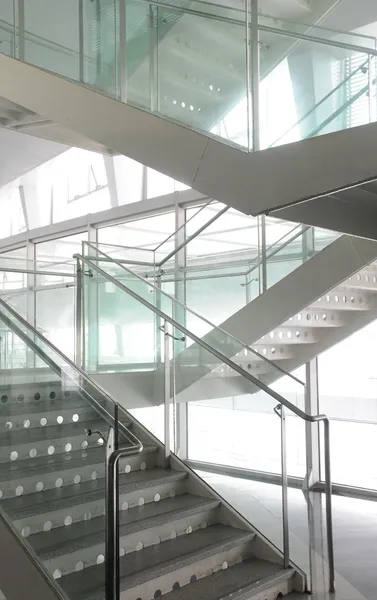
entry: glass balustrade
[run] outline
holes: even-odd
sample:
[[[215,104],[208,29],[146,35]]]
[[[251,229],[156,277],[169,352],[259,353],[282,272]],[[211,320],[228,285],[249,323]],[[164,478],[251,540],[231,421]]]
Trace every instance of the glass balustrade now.
[[[13,11],[13,1],[5,0],[0,8],[0,51],[80,83],[119,100],[155,113],[249,151],[287,143],[376,121],[376,41],[374,37],[328,29],[318,26],[258,15],[259,45],[252,39],[254,30],[250,11],[208,3],[149,2],[145,0],[74,0],[70,12],[60,0],[41,0],[36,4],[24,1],[24,11]],[[260,94],[259,123],[253,107],[253,100]],[[258,59],[260,76],[258,82],[251,68]],[[254,144],[258,137],[261,145]]]
[[[285,544],[281,526],[296,510],[294,489],[290,489],[285,500],[282,494],[272,508],[268,506],[257,484],[238,479],[236,470],[273,473],[281,486],[282,464],[282,424],[276,398],[285,398],[292,407],[304,408],[305,387],[299,378],[304,375],[301,369],[296,373],[297,378],[287,375],[262,356],[254,355],[239,342],[216,327],[203,336],[200,323],[188,325],[190,311],[126,268],[101,259],[101,252],[89,245],[86,250],[86,256],[79,259],[87,271],[84,281],[85,310],[93,311],[85,314],[85,338],[89,344],[101,331],[102,343],[95,341],[94,362],[87,356],[87,367],[96,373],[105,372],[115,381],[120,377],[124,388],[139,396],[140,407],[132,410],[133,414],[175,453],[190,461],[190,466],[195,469],[226,499],[247,518],[254,514],[253,522],[281,550]],[[284,419],[286,442],[286,462],[284,467],[289,478],[307,478],[306,423],[293,412],[284,408]],[[307,528],[296,528],[292,522],[288,535],[293,559],[305,572],[311,573],[310,548],[312,532]],[[117,364],[106,364],[107,357],[98,354],[98,350],[111,336],[118,349]],[[181,406],[186,407],[187,426],[180,428]],[[240,501],[246,494],[250,502]],[[226,476],[227,470],[233,474],[232,479]],[[271,510],[273,517],[266,518]]]
[[[260,342],[255,349],[238,340],[169,295],[160,287],[130,270],[124,264],[110,261],[104,253],[90,244],[85,244],[88,262],[83,265],[84,272],[83,281],[85,305],[84,313],[85,333],[84,337],[85,353],[85,365],[90,373],[119,372],[145,372],[150,381],[154,382],[154,374],[160,377],[160,364],[164,333],[163,328],[163,321],[158,311],[168,315],[210,346],[219,353],[235,360],[242,369],[269,383],[286,376],[292,380],[292,385],[298,396],[302,395],[302,382],[284,372],[284,368],[272,362],[274,348]],[[179,357],[181,366],[185,365],[188,374],[196,380],[201,380],[207,373],[227,371],[221,360],[216,360],[211,354],[211,361],[208,365],[206,361],[207,356],[197,344],[190,345],[178,338],[180,350]],[[149,304],[155,308],[155,312],[149,308]],[[147,303],[147,308],[140,299]]]
[[[68,359],[1,299],[0,301],[0,333],[2,346],[0,356],[0,426],[2,431],[0,447],[0,509],[4,517],[22,540],[26,551],[46,565],[43,549],[38,544],[38,532],[47,535],[50,530],[70,525],[74,521],[100,517],[102,527],[97,530],[99,545],[105,544],[105,525],[103,516],[105,505],[105,473],[106,469],[105,438],[113,421],[115,404],[112,399],[95,384]],[[63,572],[59,566],[39,566],[53,586],[58,585]],[[85,491],[90,492],[91,507],[80,505],[77,499]],[[126,415],[121,413],[120,424],[126,423]],[[29,498],[33,498],[34,504],[31,512]],[[71,508],[76,497],[76,512]],[[20,353],[26,360],[25,365],[19,358]],[[39,499],[44,501],[38,503],[38,493],[43,491]],[[63,500],[65,508],[60,508]]]

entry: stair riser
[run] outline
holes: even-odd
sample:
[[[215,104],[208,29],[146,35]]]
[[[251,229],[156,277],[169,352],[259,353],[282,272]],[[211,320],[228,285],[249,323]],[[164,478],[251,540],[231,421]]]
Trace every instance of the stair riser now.
[[[292,325],[286,324],[282,327],[277,328],[261,338],[257,343],[261,345],[267,345],[274,346],[277,344],[282,344],[287,345],[292,344],[315,343],[317,340],[316,329],[311,326],[311,320],[306,323],[303,323],[298,327]]]
[[[276,600],[282,596],[286,596],[293,590],[292,579],[291,580],[285,581],[278,584],[273,585],[270,589],[262,591],[255,593],[251,592],[250,594],[242,595],[236,597],[236,600]],[[226,600],[231,600],[231,597],[223,599]]]
[[[261,355],[261,360],[267,358],[273,361],[278,359],[285,360],[292,359],[295,355],[295,348],[292,343],[292,346],[287,346],[276,343],[274,346],[265,344],[258,342],[258,344],[253,344],[252,347],[255,350]],[[275,351],[272,351],[274,347]],[[297,342],[298,345],[300,342]]]
[[[49,511],[42,515],[29,516],[24,518],[15,520],[14,523],[15,527],[26,537],[31,534],[38,533],[44,531],[46,522],[48,525],[48,529],[56,527],[61,527],[65,525],[65,518],[71,518],[73,523],[98,517],[105,514],[105,500],[103,496],[102,500],[91,501],[62,509],[58,509]],[[142,498],[145,504],[155,501],[156,494],[160,495],[161,500],[177,495],[185,493],[186,489],[186,480],[158,484],[144,489],[120,493],[120,508],[123,508],[124,503],[127,503],[129,508],[139,506]]]
[[[4,499],[37,492],[41,492],[41,484],[43,484],[43,490],[58,488],[82,482],[105,477],[105,456],[101,462],[95,462],[91,464],[85,464],[85,460],[90,460],[90,449],[89,452],[83,451],[83,461],[81,466],[76,466],[71,469],[64,468],[60,468],[58,463],[52,473],[46,472],[37,476],[33,475],[26,477],[16,478],[16,473],[14,479],[0,483],[0,498]],[[124,459],[120,463],[120,472],[131,472],[153,468],[157,465],[158,457],[158,453],[154,452],[146,455],[138,455]],[[67,466],[63,461],[60,467]],[[21,486],[23,489],[22,494],[20,489],[16,490]]]
[[[208,511],[203,511],[199,513],[170,521],[166,523],[128,535],[120,535],[120,556],[132,552],[138,551],[149,546],[152,546],[179,536],[187,535],[197,530],[218,522],[218,512],[216,508]],[[43,563],[52,575],[57,569],[64,575],[82,569],[82,562],[85,568],[97,564],[98,558],[103,556],[105,551],[105,534],[103,534],[103,542],[87,548],[72,551],[68,554],[53,558]],[[192,531],[188,532],[189,527]]]
[[[251,556],[251,544],[242,544],[222,552],[218,552],[209,557],[190,565],[163,575],[145,583],[128,590],[121,592],[121,600],[133,600],[137,599],[144,600],[152,600],[157,597],[156,593],[159,589],[162,595],[172,591],[175,584],[179,583],[180,587],[190,584],[194,575],[198,580],[208,576],[222,569],[224,563],[231,566]]]
[[[0,411],[0,430],[13,432],[19,430],[32,429],[41,427],[41,419],[47,419],[46,427],[50,426],[54,426],[62,424],[72,423],[74,415],[78,415],[80,421],[86,421],[95,420],[98,415],[89,407],[76,407],[60,409],[54,406],[49,410],[44,410],[42,413],[28,412],[26,405],[24,415],[8,415]]]
[[[21,444],[13,443],[9,446],[0,449],[0,463],[15,462],[18,460],[43,456],[51,456],[67,452],[67,448],[71,449],[68,451],[74,451],[82,449],[87,441],[85,434],[85,426],[83,425],[82,433],[79,433],[65,437],[53,437],[44,439]],[[12,460],[12,452],[16,452],[18,456],[15,460]]]
[[[18,390],[6,388],[0,388],[0,407],[8,405],[23,405],[34,404],[38,402],[44,402],[53,404],[67,405],[69,402],[74,400],[75,405],[85,407],[87,403],[84,398],[79,397],[76,392],[62,392],[61,388],[54,392],[49,388],[45,390],[37,386],[34,388],[30,386],[26,386]]]
[[[283,325],[282,330],[286,327],[302,327],[307,325],[313,328],[322,328],[343,327],[347,322],[347,316],[342,312],[336,310],[327,310],[323,306],[321,310],[310,307],[302,310],[301,312],[287,320]]]

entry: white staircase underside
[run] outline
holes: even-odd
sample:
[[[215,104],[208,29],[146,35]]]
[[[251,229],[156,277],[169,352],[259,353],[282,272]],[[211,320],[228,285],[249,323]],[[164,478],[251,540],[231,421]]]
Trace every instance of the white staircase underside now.
[[[19,168],[14,167],[11,171],[11,176],[8,181],[17,177],[48,160],[72,146],[107,154],[112,153],[109,149],[97,142],[70,130],[59,124],[43,117],[28,109],[3,97],[0,97],[0,142],[3,147],[18,144],[17,149],[18,160],[26,162],[26,169],[20,164]],[[29,160],[31,166],[27,166],[27,159],[28,152],[35,154],[34,162]]]
[[[260,356],[251,352],[239,354],[239,343],[231,344],[229,338],[225,340],[221,331],[217,330],[208,333],[203,339],[262,381],[269,385],[284,375],[275,367],[277,366],[289,373],[377,318],[377,242],[343,236],[337,240],[229,318],[220,327],[225,330],[258,352]],[[176,358],[176,401],[182,402],[225,397],[252,393],[257,390],[248,380],[201,349],[195,343]],[[122,402],[125,397],[132,398],[134,408],[160,404],[163,400],[163,383],[164,371],[155,371],[97,375],[97,380]],[[276,366],[269,365],[262,357],[272,360]]]
[[[72,143],[76,134],[123,154],[189,185],[198,191],[234,207],[247,214],[260,214],[374,180],[377,176],[376,156],[377,150],[377,124],[368,125],[250,154],[165,119],[111,99],[94,91],[59,77],[1,55],[0,64],[2,75],[0,82],[0,96],[7,99],[48,120],[61,125],[66,132],[72,131]],[[311,223],[308,218],[302,219],[302,206],[289,208],[289,219]],[[377,209],[372,201],[368,220],[372,215],[377,216]],[[326,211],[322,211],[324,227],[329,227],[326,222]],[[294,211],[300,209],[299,218],[295,218]]]

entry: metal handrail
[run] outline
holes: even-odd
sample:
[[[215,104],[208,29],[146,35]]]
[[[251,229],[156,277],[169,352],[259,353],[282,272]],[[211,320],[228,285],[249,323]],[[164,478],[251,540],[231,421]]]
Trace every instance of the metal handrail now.
[[[326,32],[346,35],[352,37],[359,37],[377,42],[377,37],[359,33],[355,34],[350,32],[340,30],[333,28],[325,27],[317,23],[313,24],[309,24],[301,21],[297,22],[284,18],[271,15],[266,13],[258,12],[258,17],[267,18],[279,23],[287,23],[298,26],[306,27],[309,29],[318,29]],[[227,5],[223,5],[207,0],[197,0],[197,4],[201,4],[222,10],[232,11],[245,14],[245,10],[240,8]]]
[[[189,219],[186,220],[185,224],[180,227],[161,242],[154,248],[154,252],[157,252],[160,248],[162,246],[170,239],[176,235],[176,232],[181,230],[186,224],[190,222],[199,214],[210,205],[217,202],[211,198],[204,204],[200,206],[198,211],[192,215]]]
[[[325,39],[310,35],[265,25],[258,24],[258,30],[279,35],[280,36],[317,43],[323,45],[344,49],[351,50],[373,56],[377,56],[377,50],[372,49],[348,43],[338,42],[334,40]],[[206,18],[214,20],[245,27],[245,20],[222,16],[204,12],[189,8],[175,5],[171,5],[157,0],[138,0],[141,2],[167,9],[173,11]]]
[[[314,228],[311,226],[303,226],[300,224],[295,227],[289,232],[285,234],[276,242],[269,247],[270,249],[274,247],[294,231],[299,230],[295,234],[288,239],[285,243],[280,245],[270,252],[266,254],[265,260],[267,261],[289,245],[291,243],[300,237],[309,230]],[[261,265],[262,260],[260,256],[256,256],[251,262],[258,262],[254,265],[244,274],[248,275]],[[247,283],[240,285],[249,285]]]
[[[275,368],[283,375],[288,377],[303,386],[305,386],[304,382],[267,358],[249,346],[240,341],[234,336],[230,334],[220,327],[216,326],[208,320],[189,308],[182,302],[178,300],[153,284],[129,269],[115,259],[111,259],[113,263],[118,265],[122,269],[154,290],[155,293],[159,293],[170,300],[171,302],[180,306],[186,311],[208,325],[214,330],[216,329],[235,342],[251,353],[258,357],[263,359],[266,363]],[[107,258],[111,258],[89,242],[83,242],[89,247],[102,254]],[[99,268],[106,277],[109,275],[106,272]],[[74,255],[74,258],[80,258],[80,255]]]
[[[230,206],[226,206],[220,210],[212,217],[205,223],[200,227],[190,236],[189,236],[166,256],[159,262],[156,262],[156,266],[160,268],[174,256],[180,251],[184,248],[204,231],[230,209]],[[165,243],[174,236],[175,237],[178,232],[185,229],[188,223],[200,212],[208,206],[214,200],[212,200],[201,207],[201,209],[191,217],[188,221],[169,236],[160,244],[155,248],[155,252]]]
[[[162,311],[151,304],[132,290],[104,271],[89,259],[83,256],[76,255],[77,259],[81,260],[104,277],[154,313],[167,323],[177,329],[186,337],[192,340],[210,354],[214,356],[222,363],[226,364],[234,371],[246,379],[269,396],[277,401],[279,405],[288,409],[306,422],[313,424],[323,422],[324,430],[325,474],[326,514],[327,528],[327,537],[329,572],[329,590],[332,594],[335,590],[335,577],[332,516],[332,493],[330,447],[330,425],[329,418],[324,414],[310,415],[297,407],[295,405],[252,375],[219,351],[197,336]],[[285,537],[289,534],[285,523]]]

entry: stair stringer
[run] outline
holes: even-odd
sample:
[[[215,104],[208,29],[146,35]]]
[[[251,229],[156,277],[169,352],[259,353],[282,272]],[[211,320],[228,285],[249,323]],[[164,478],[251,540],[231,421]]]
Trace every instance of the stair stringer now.
[[[55,585],[53,580],[48,575],[43,566],[39,563],[32,550],[26,545],[24,540],[21,535],[14,530],[3,510],[0,508],[0,542],[1,554],[0,587],[7,600],[17,600],[30,597],[30,591],[33,590],[33,597],[39,600],[69,600],[63,592]]]

